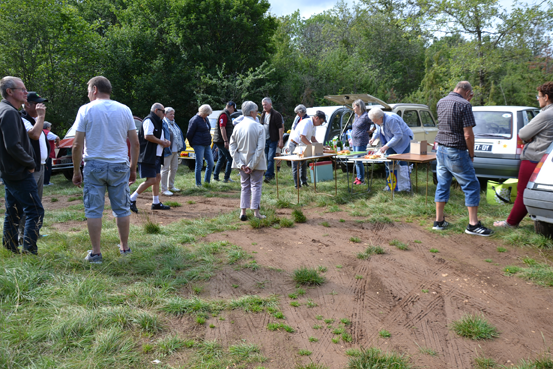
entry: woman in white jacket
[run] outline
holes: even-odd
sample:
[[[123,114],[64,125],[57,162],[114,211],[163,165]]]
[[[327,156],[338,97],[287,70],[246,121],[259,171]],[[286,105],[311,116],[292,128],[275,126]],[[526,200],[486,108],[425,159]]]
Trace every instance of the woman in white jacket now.
[[[263,177],[263,175],[267,167],[264,150],[265,150],[265,133],[263,127],[255,120],[258,110],[258,105],[251,101],[247,101],[242,104],[242,111],[244,118],[240,124],[236,125],[230,140],[229,150],[233,160],[233,168],[239,169],[241,178],[241,194],[240,207],[241,209],[240,220],[245,221],[247,220],[246,210],[248,206],[253,210],[256,217],[262,219],[266,217],[259,212]]]

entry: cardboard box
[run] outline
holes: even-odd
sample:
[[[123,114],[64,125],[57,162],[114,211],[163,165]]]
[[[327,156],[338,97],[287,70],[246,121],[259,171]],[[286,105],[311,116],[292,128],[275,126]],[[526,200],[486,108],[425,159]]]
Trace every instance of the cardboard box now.
[[[425,140],[421,141],[411,141],[410,146],[410,153],[413,154],[423,155],[427,155],[427,142],[428,141]]]
[[[323,154],[324,147],[322,143],[314,143],[314,144],[303,146],[297,146],[296,150],[294,152],[303,157],[319,156]]]

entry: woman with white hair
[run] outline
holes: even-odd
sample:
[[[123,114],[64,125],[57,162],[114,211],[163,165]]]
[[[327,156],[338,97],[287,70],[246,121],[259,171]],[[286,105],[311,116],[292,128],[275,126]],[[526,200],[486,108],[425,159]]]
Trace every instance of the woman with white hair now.
[[[383,112],[379,107],[370,109],[368,114],[369,118],[377,125],[377,129],[369,143],[372,144],[376,138],[379,138],[383,146],[380,151],[387,154],[402,154],[410,152],[410,143],[414,136],[413,132],[400,116],[394,113],[388,112]],[[403,161],[399,161],[399,172],[404,173],[408,177],[408,163]],[[398,190],[402,190],[402,186],[398,179]],[[386,176],[389,177],[389,169],[386,165]],[[409,185],[404,187],[408,192],[410,189],[410,182]],[[388,186],[384,190],[391,190]]]
[[[175,188],[174,183],[178,167],[178,159],[181,151],[186,149],[184,136],[180,128],[175,121],[175,109],[171,107],[165,107],[165,116],[162,122],[164,137],[170,138],[171,145],[163,149],[163,164],[161,172],[161,191],[164,196],[172,196],[174,192],[179,192],[181,189]]]
[[[197,114],[189,120],[189,125],[186,137],[189,143],[193,147],[195,154],[195,180],[197,188],[201,186],[201,170],[203,166],[203,161],[205,157],[207,164],[204,179],[205,183],[210,183],[211,175],[214,163],[211,150],[211,140],[212,140],[210,131],[211,127],[207,118],[212,112],[212,109],[209,105],[205,104],[200,106]]]
[[[255,120],[258,111],[258,107],[253,101],[247,101],[242,104],[242,111],[244,118],[240,124],[236,126],[231,137],[229,149],[233,160],[232,168],[239,169],[241,178],[240,220],[247,221],[246,211],[248,207],[254,211],[254,216],[260,219],[266,218],[260,214],[260,202],[263,179],[263,175],[267,167],[265,156],[265,129]]]

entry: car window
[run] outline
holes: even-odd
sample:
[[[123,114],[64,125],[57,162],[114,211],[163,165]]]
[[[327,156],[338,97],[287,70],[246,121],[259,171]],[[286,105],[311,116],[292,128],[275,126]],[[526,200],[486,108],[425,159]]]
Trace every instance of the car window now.
[[[416,110],[406,110],[403,115],[403,119],[405,122],[409,127],[420,127],[420,122],[419,117]]]
[[[331,119],[331,131],[334,132],[340,132],[341,128],[341,120],[342,112],[336,112],[334,116]]]
[[[526,118],[524,120],[524,125],[528,124],[533,118],[534,116],[534,112],[530,110],[525,110],[523,114],[525,114]]]
[[[419,111],[419,112],[421,116],[422,123],[424,127],[435,127],[435,123],[431,114],[427,111]]]
[[[352,112],[348,111],[347,111],[343,114],[342,123],[342,127],[347,124],[348,124],[348,120],[350,125],[354,123],[353,122],[355,118],[351,118],[351,121],[350,118],[352,116]]]
[[[512,138],[513,116],[512,112],[498,111],[473,111],[476,123],[476,126],[473,128],[475,136],[487,137],[502,136],[500,137]]]
[[[211,128],[216,128],[217,126],[217,118],[211,118],[207,119],[209,120]]]

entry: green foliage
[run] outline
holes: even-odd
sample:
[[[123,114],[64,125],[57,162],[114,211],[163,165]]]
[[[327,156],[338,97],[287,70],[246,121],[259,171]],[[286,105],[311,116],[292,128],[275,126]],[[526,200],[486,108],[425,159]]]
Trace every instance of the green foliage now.
[[[394,352],[384,353],[379,349],[373,348],[366,349],[362,348],[359,352],[355,352],[353,356],[350,359],[348,363],[347,369],[383,368],[406,369],[412,368],[411,366],[403,355],[398,354]]]
[[[365,260],[370,258],[371,255],[376,254],[383,254],[385,253],[384,249],[380,246],[368,246],[364,252],[360,253],[357,254],[357,258]]]
[[[302,349],[301,348],[298,352],[299,355],[302,356],[308,356],[312,354],[312,352],[308,350]]]
[[[298,223],[304,223],[308,220],[300,209],[294,209],[292,213],[292,217],[293,217],[295,222]]]
[[[383,338],[387,338],[391,337],[391,335],[389,331],[385,330],[381,330],[380,332],[379,330],[379,336]]]
[[[393,246],[395,246],[399,249],[404,251],[409,250],[408,246],[404,243],[396,239],[393,240],[388,243]]]
[[[274,331],[281,330],[281,329],[289,333],[293,333],[296,331],[291,327],[282,323],[270,323],[267,325],[267,329],[270,331]]]
[[[320,285],[325,282],[325,278],[319,274],[318,270],[313,269],[309,269],[305,267],[300,267],[302,268],[294,270],[293,280],[297,283],[305,285]]]
[[[489,324],[486,319],[481,316],[468,314],[464,316],[459,320],[452,322],[452,328],[458,335],[474,340],[478,340],[491,339],[499,336],[499,334],[496,328]]]

